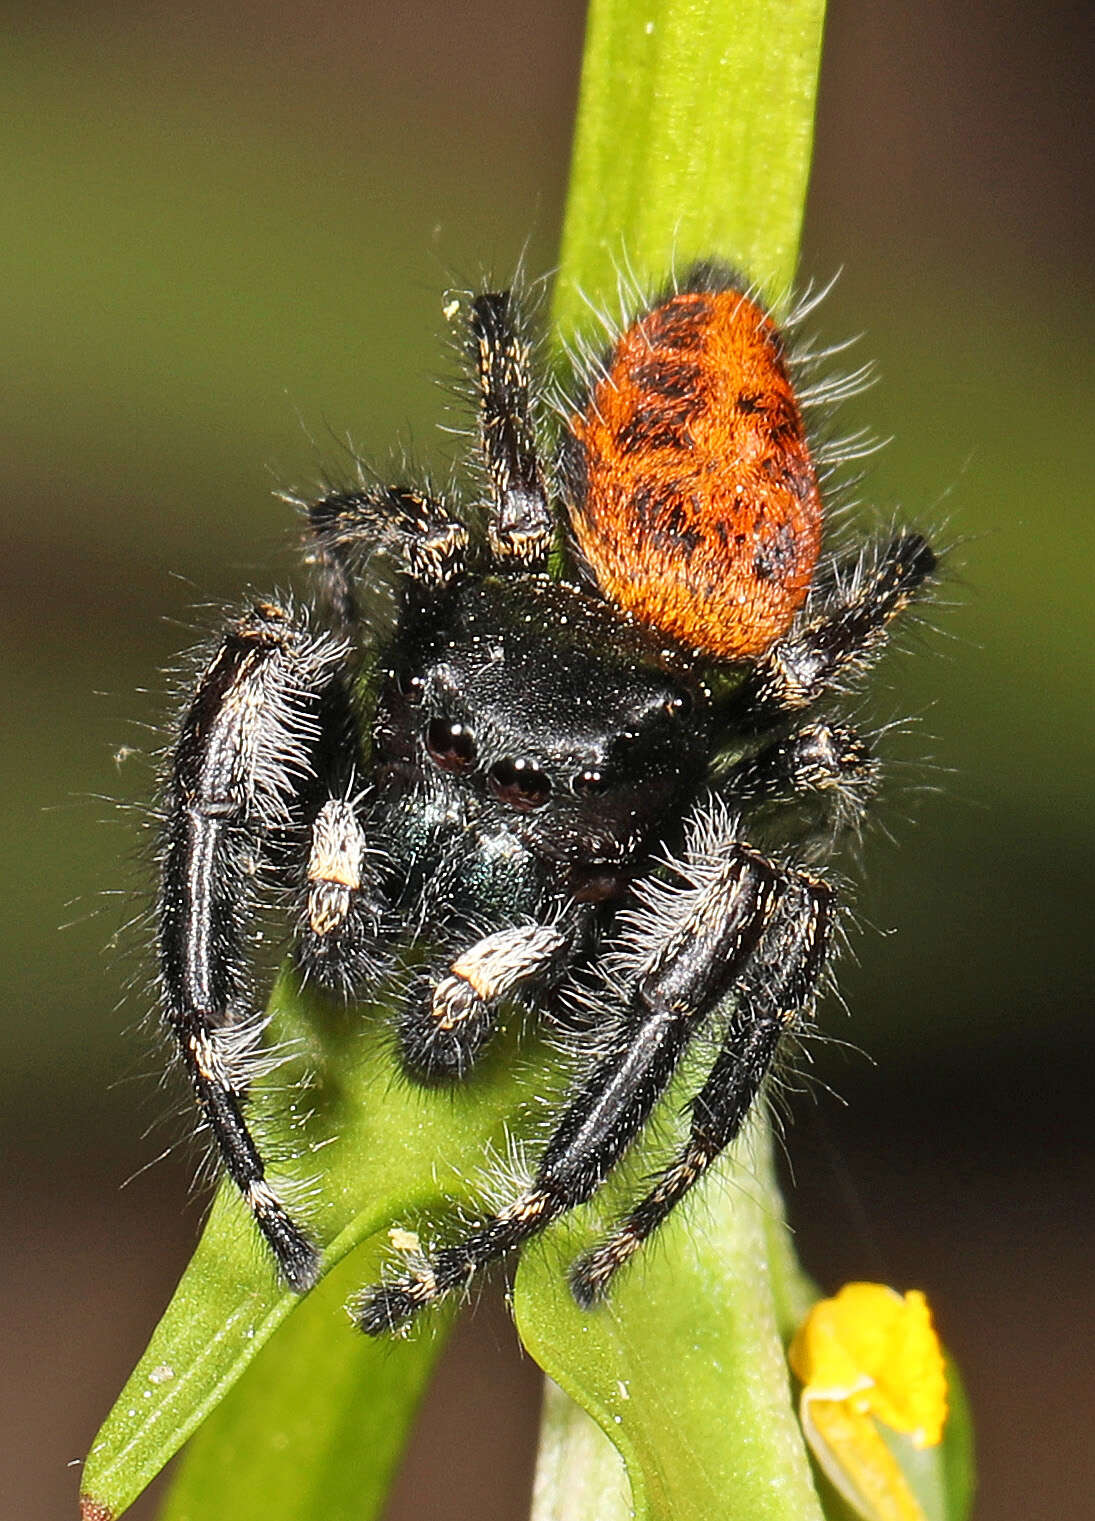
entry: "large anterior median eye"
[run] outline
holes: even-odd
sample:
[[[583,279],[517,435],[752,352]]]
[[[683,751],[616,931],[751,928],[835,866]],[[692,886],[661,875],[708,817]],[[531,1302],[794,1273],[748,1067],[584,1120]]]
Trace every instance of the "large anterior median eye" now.
[[[488,777],[490,788],[496,798],[517,809],[527,811],[543,806],[547,802],[551,789],[550,779],[532,760],[507,758],[496,763],[491,767]]]
[[[477,751],[473,732],[465,725],[445,718],[435,718],[428,723],[425,732],[425,744],[430,756],[441,769],[452,772],[460,772],[471,768],[476,761]]]

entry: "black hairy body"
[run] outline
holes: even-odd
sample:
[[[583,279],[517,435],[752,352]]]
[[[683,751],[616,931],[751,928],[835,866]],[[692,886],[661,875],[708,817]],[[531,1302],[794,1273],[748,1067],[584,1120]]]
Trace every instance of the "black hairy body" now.
[[[488,493],[483,512],[463,512],[410,486],[337,492],[306,504],[322,616],[260,603],[231,619],[183,717],[168,784],[159,925],[163,1008],[218,1149],[290,1285],[304,1291],[319,1274],[319,1251],[281,1201],[247,1121],[247,1078],[259,1033],[245,961],[246,930],[264,874],[296,886],[296,956],[304,975],[347,1000],[367,993],[387,966],[412,946],[416,969],[395,1019],[404,1066],[416,1081],[458,1082],[489,1042],[504,1003],[515,999],[552,1017],[581,1001],[592,1056],[566,1100],[527,1186],[459,1239],[363,1295],[355,1313],[366,1332],[391,1330],[593,1194],[643,1127],[696,1033],[719,1011],[719,1052],[693,1104],[687,1141],[607,1239],[575,1266],[570,1283],[579,1301],[589,1305],[739,1132],[787,1031],[807,1016],[826,958],[836,908],[834,887],[820,874],[769,856],[748,841],[746,816],[786,801],[861,807],[875,773],[866,745],[850,727],[815,716],[815,704],[870,663],[894,618],[934,570],[935,556],[919,534],[897,534],[827,568],[793,623],[758,656],[732,665],[636,619],[604,596],[573,542],[563,575],[553,559],[561,527],[550,494],[529,352],[507,295],[483,294],[470,302],[469,324],[479,406],[479,454]],[[360,611],[379,563],[394,586],[394,617],[381,625]],[[735,290],[731,277],[705,266],[682,291]],[[566,440],[568,490],[581,490],[574,432]]]

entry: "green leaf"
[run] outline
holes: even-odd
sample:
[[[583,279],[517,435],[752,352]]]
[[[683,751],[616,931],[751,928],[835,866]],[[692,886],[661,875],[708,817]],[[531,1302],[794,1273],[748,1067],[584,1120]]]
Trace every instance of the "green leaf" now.
[[[344,1308],[345,1300],[376,1267],[375,1253],[352,1253],[307,1297],[190,1442],[160,1521],[201,1521],[218,1514],[240,1521],[269,1521],[272,1516],[299,1521],[368,1521],[380,1514],[412,1420],[444,1342],[441,1325],[435,1333],[389,1346],[355,1334]],[[453,1317],[443,1314],[445,1331]]]
[[[629,1184],[614,1178],[590,1208],[576,1213],[523,1255],[515,1286],[515,1308],[523,1340],[554,1381],[591,1415],[625,1460],[635,1516],[657,1518],[815,1517],[822,1514],[790,1397],[784,1347],[815,1294],[794,1260],[771,1170],[765,1121],[754,1119],[751,1141],[757,1169],[743,1168],[740,1146],[698,1202],[676,1212],[602,1309],[583,1315],[565,1292],[565,1268],[629,1194]],[[754,281],[777,311],[786,305],[794,279],[809,170],[824,0],[592,0],[563,247],[554,303],[557,337],[600,336],[590,309],[614,311],[618,286],[652,290],[694,259],[717,256]],[[621,1521],[632,1512],[605,1443],[560,1391],[546,1403],[534,1521]],[[916,1454],[923,1488],[947,1499],[942,1514],[957,1521],[965,1514],[962,1461],[946,1456],[963,1442],[958,1415],[942,1452]],[[651,1151],[643,1146],[629,1169],[637,1174]],[[678,1106],[690,1089],[676,1085]]]
[[[643,287],[657,286],[672,268],[716,254],[757,282],[775,306],[784,300],[794,279],[810,161],[825,0],[593,0],[589,15],[576,137],[554,309],[556,323],[564,335],[589,325],[584,298],[613,310],[619,272],[624,269]]]
[[[316,1169],[310,1220],[326,1246],[326,1271],[395,1221],[411,1229],[436,1216],[452,1231],[452,1209],[478,1200],[489,1159],[505,1157],[511,1135],[519,1138],[547,1081],[536,1063],[537,1044],[525,1040],[518,1056],[516,1018],[475,1074],[454,1089],[430,1090],[413,1085],[398,1071],[390,1037],[391,1010],[383,1003],[348,1009],[297,993],[292,978],[281,979],[271,1002],[271,1040],[292,1047],[292,1061],[255,1089],[254,1111],[267,1151]],[[388,1425],[383,1440],[365,1435],[364,1452],[380,1477],[388,1473],[403,1441],[421,1386],[444,1337],[445,1315],[408,1342],[371,1343],[354,1331],[345,1316],[330,1317],[332,1296],[375,1280],[387,1242],[381,1238],[354,1254],[352,1267],[303,1301],[280,1286],[235,1189],[220,1189],[200,1244],[154,1336],[92,1447],[81,1482],[86,1515],[118,1517],[223,1399],[268,1342],[268,1350],[246,1381],[251,1391],[262,1391],[267,1419],[274,1420],[273,1390],[283,1388],[287,1407],[298,1397],[294,1378],[324,1387],[332,1338],[341,1334],[348,1344],[328,1393],[331,1406],[325,1435],[317,1432],[316,1447],[344,1441],[346,1415],[336,1401],[374,1373],[381,1385],[394,1377],[401,1394],[390,1402],[382,1387],[374,1398]],[[265,1521],[309,1517],[313,1511],[292,1508],[292,1490],[271,1490],[259,1479]],[[213,1452],[245,1418],[240,1398],[216,1411],[207,1451]],[[328,1489],[301,1475],[320,1516]],[[278,1102],[285,1093],[306,1095],[306,1115]],[[343,1478],[331,1472],[329,1494],[343,1494]],[[288,1407],[278,1419],[290,1431],[296,1419]],[[290,1315],[301,1321],[270,1340]],[[209,1515],[219,1514],[219,1502],[210,1497]],[[362,1501],[356,1516],[373,1514]],[[188,1495],[199,1481],[187,1479]]]
[[[811,1296],[789,1249],[764,1123],[757,1121],[747,1139],[759,1160],[757,1171],[729,1171],[739,1186],[709,1180],[703,1200],[677,1212],[602,1309],[584,1315],[566,1293],[565,1269],[627,1193],[628,1183],[615,1178],[592,1206],[554,1229],[522,1257],[515,1286],[515,1307],[522,1338],[556,1383],[590,1413],[625,1458],[635,1515],[653,1518],[814,1518],[822,1515],[790,1397],[784,1345]],[[717,255],[757,284],[776,308],[786,302],[794,276],[808,176],[824,7],[822,0],[639,0],[594,0],[590,12],[570,190],[554,309],[558,337],[596,330],[588,307],[613,309],[620,278],[649,291],[694,259]],[[604,1485],[612,1485],[612,1464],[574,1410],[555,1396],[548,1402],[543,1454],[565,1486],[562,1495],[538,1484],[536,1517],[610,1521]]]
[[[566,1289],[566,1266],[597,1234],[596,1216],[611,1216],[612,1197],[573,1217],[522,1256],[514,1289],[518,1326],[526,1345],[559,1386],[591,1414],[622,1455],[630,1475],[633,1512],[642,1521],[821,1521],[822,1515],[789,1392],[784,1315],[797,1320],[811,1294],[779,1242],[781,1203],[772,1177],[766,1124],[754,1123],[736,1148],[732,1163],[693,1206],[677,1210],[645,1253],[614,1286],[609,1301],[591,1313],[579,1310]],[[574,1509],[573,1516],[608,1521],[601,1509]],[[569,1415],[573,1436],[588,1441]],[[606,1194],[622,1193],[614,1180]]]
[[[588,1517],[597,1517],[599,1521],[632,1521],[631,1488],[619,1451],[596,1424],[548,1377],[545,1383],[531,1521],[582,1521]]]

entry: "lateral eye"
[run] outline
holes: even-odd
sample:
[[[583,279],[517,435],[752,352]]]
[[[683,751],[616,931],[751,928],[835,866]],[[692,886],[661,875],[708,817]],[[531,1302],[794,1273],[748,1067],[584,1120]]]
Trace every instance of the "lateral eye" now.
[[[547,802],[551,789],[550,779],[533,761],[521,758],[513,759],[508,758],[499,761],[491,767],[488,778],[491,791],[498,800],[521,811],[529,811],[541,807]]]
[[[467,726],[455,721],[443,718],[435,718],[428,723],[425,732],[425,742],[427,750],[433,760],[441,769],[451,772],[461,772],[470,769],[476,761],[477,749],[473,733]]]
[[[571,779],[571,789],[577,796],[594,796],[604,792],[608,788],[610,781],[608,774],[605,770],[597,767],[585,767]]]
[[[390,673],[393,682],[396,689],[401,695],[416,698],[420,696],[424,683],[423,678],[416,674],[412,675],[405,671],[396,669]]]
[[[666,701],[665,706],[666,713],[673,718],[682,719],[686,717],[693,711],[693,700],[690,693],[681,692]]]

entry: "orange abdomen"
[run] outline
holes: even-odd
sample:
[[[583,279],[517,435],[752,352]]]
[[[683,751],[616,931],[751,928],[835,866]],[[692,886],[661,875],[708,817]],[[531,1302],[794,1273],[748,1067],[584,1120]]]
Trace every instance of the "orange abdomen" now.
[[[759,655],[786,631],[806,596],[820,548],[822,505],[799,409],[786,367],[780,333],[760,306],[736,290],[680,292],[641,317],[617,342],[605,374],[595,380],[583,411],[572,416],[569,429],[582,457],[570,512],[578,541],[605,594],[629,613],[692,647],[732,660]]]

